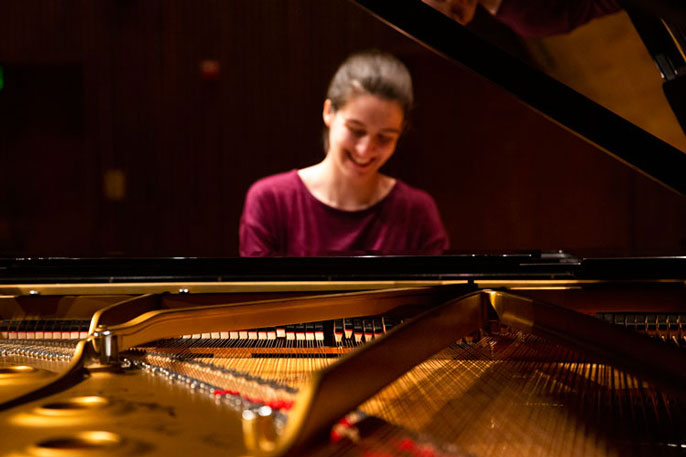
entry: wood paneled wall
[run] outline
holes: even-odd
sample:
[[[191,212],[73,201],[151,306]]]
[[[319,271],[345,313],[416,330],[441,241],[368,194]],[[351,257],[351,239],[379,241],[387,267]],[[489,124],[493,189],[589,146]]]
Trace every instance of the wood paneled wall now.
[[[407,63],[415,78],[417,104],[409,129],[387,171],[431,193],[437,201],[457,252],[496,252],[529,249],[562,249],[582,255],[686,253],[686,202],[613,160],[459,65],[444,60],[386,26],[345,0],[99,0],[6,0],[0,2],[7,14],[0,15],[0,63],[5,69],[6,88],[0,91],[0,206],[0,255],[129,256],[232,256],[237,254],[237,230],[244,194],[251,183],[262,176],[312,164],[321,159],[321,107],[328,80],[341,60],[352,51],[373,47],[393,52]],[[111,199],[104,190],[106,174],[118,169],[125,178],[124,197]],[[218,61],[221,70],[216,78],[202,76],[201,62]]]

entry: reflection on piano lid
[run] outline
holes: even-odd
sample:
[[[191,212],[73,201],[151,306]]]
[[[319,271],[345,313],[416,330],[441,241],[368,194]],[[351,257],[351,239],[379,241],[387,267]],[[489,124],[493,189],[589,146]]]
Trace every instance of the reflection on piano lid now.
[[[545,74],[533,68],[424,4],[419,0],[353,0],[383,21],[413,39],[447,58],[462,64],[507,90],[527,104],[619,160],[681,194],[686,194],[686,154],[680,151]],[[683,98],[676,102],[679,107],[681,102]]]
[[[663,79],[663,91],[682,128],[686,133],[686,53],[686,21],[677,22],[643,14],[639,11],[628,10],[629,15],[637,31],[656,64]]]

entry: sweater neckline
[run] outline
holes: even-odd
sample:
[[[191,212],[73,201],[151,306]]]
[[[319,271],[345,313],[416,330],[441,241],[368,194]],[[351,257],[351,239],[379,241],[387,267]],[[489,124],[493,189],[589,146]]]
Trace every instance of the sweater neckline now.
[[[374,211],[393,197],[390,197],[396,193],[401,181],[396,178],[393,186],[389,192],[381,199],[367,208],[359,210],[345,210],[334,207],[320,200],[311,193],[300,176],[297,169],[293,169],[291,173],[293,173],[298,184],[309,198],[324,208],[330,211],[342,214],[355,215],[359,215]]]

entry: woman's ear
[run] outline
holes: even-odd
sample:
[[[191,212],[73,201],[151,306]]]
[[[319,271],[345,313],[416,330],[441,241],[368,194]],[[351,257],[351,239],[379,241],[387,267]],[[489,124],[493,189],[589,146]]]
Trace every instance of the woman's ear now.
[[[334,111],[332,103],[330,99],[325,99],[323,107],[323,112],[322,114],[324,123],[327,127],[331,127],[335,111]]]

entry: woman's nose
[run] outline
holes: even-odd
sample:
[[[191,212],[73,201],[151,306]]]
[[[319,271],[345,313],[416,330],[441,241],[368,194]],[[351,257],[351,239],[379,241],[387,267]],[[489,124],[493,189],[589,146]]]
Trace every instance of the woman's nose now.
[[[358,155],[362,156],[367,155],[372,153],[374,149],[374,143],[371,137],[365,136],[358,141],[356,145],[356,151]]]

